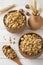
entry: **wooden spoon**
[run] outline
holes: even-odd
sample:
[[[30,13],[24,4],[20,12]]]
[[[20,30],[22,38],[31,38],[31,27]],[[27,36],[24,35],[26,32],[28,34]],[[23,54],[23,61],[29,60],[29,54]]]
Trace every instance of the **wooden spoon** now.
[[[5,54],[5,56],[14,61],[19,65],[22,65],[18,57],[17,56],[16,52],[9,46],[5,45],[4,45],[2,49],[4,54]]]
[[[18,57],[14,58],[13,61],[15,61],[18,65],[22,65]]]

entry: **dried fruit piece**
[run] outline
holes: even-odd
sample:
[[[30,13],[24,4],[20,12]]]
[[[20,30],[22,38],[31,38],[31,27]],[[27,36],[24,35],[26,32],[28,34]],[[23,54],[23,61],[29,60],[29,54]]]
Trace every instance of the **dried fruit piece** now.
[[[25,8],[30,9],[29,5],[27,4],[25,7]]]
[[[24,13],[28,16],[32,15],[28,12],[26,12]]]

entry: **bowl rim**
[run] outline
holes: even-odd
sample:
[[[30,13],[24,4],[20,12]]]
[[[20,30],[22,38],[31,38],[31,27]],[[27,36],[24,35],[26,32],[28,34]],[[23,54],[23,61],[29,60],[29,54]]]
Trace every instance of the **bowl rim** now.
[[[26,28],[26,18],[25,14],[20,12],[19,10],[12,10],[7,13],[7,14],[6,13],[3,19],[4,24],[8,31],[12,33],[16,33],[16,28],[15,30],[11,28],[8,28],[8,27],[5,22],[5,18],[8,16],[6,15],[12,12],[14,12],[18,11],[24,16],[25,16],[25,22],[24,27],[21,28],[20,32],[22,29],[23,28],[23,30],[25,26]],[[17,29],[19,30],[18,27]],[[19,32],[18,31],[18,33],[19,33]]]
[[[7,16],[7,14],[18,11],[24,16],[25,16],[25,19],[26,21],[26,17],[24,13],[22,13],[18,10],[12,10],[10,11],[4,15],[3,21],[5,25],[7,25],[5,23],[5,19]],[[7,27],[8,26],[6,26],[6,27]]]
[[[42,54],[43,50],[43,39],[39,34],[31,32],[27,33],[26,33],[21,36],[18,43],[19,50],[22,56],[23,56],[30,59],[34,59],[38,57]],[[19,46],[20,44],[21,39],[20,41],[21,37],[22,37],[26,34],[35,34],[39,36],[42,40],[42,50],[39,54],[35,56],[36,55],[32,56],[34,55],[30,56],[26,55],[28,54],[22,52]]]

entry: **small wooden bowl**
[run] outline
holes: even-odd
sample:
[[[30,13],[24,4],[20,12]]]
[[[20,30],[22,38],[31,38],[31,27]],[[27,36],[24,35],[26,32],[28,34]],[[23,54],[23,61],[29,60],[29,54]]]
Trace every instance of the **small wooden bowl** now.
[[[30,56],[25,53],[22,52],[20,48],[20,43],[21,39],[25,34],[20,37],[19,42],[19,50],[22,56],[23,56],[30,59],[34,59],[38,57],[42,54],[43,50],[43,38],[39,35],[35,33],[25,33],[28,34],[32,34],[30,35],[34,34],[38,36],[42,39],[42,50],[39,54],[35,55],[32,55]]]
[[[28,27],[29,25],[32,30],[37,30],[41,28],[43,24],[43,18],[41,16],[37,16],[31,15],[29,19],[28,20]]]
[[[24,30],[26,26],[26,22],[24,24],[24,26],[23,26],[18,29],[19,28],[12,29],[7,27],[5,23],[5,19],[6,19],[8,13],[14,12],[18,10],[14,10],[9,12],[4,16],[4,17],[3,21],[5,26],[6,26],[7,30],[12,33],[18,33]],[[26,21],[26,17],[24,14],[20,12],[23,16],[25,16],[25,21]]]

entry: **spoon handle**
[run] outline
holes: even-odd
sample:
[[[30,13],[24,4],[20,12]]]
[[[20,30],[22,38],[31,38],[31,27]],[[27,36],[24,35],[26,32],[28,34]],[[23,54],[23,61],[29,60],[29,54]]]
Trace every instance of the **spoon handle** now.
[[[18,65],[22,65],[22,64],[19,59],[18,57],[14,58],[13,61],[15,61]]]

